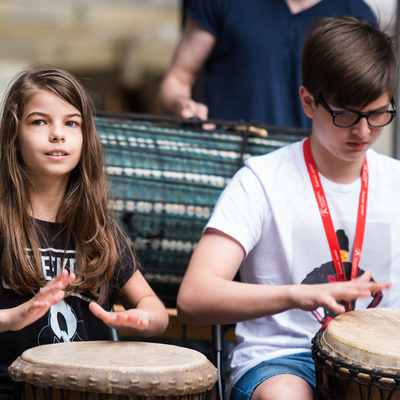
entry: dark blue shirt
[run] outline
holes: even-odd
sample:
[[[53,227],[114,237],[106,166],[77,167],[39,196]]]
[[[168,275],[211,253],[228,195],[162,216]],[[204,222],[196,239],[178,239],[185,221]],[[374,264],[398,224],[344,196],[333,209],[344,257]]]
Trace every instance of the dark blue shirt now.
[[[209,119],[257,121],[282,126],[311,127],[311,121],[305,116],[299,98],[298,91],[301,84],[301,51],[306,31],[311,22],[322,17],[348,15],[376,22],[376,18],[370,8],[362,0],[323,0],[314,6],[293,16],[284,0],[191,0],[187,13],[190,17],[218,38],[217,43],[205,67],[206,76],[204,89],[204,101],[209,108]]]

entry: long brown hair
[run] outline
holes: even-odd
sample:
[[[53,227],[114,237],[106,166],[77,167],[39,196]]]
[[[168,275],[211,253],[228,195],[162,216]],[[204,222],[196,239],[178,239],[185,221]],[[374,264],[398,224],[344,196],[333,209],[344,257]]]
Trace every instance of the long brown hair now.
[[[93,103],[88,94],[75,77],[63,70],[44,67],[31,67],[18,75],[10,87],[4,100],[0,131],[0,230],[2,249],[0,264],[0,274],[3,282],[19,295],[28,294],[44,285],[45,281],[41,270],[37,221],[29,216],[28,212],[31,208],[29,192],[29,179],[21,161],[18,149],[18,136],[21,117],[26,104],[37,90],[50,90],[81,112],[83,141],[81,158],[77,166],[71,173],[66,192],[55,221],[63,224],[62,237],[65,237],[65,250],[71,241],[75,244],[76,258],[74,271],[77,278],[68,290],[89,294],[101,303],[105,300],[109,287],[109,282],[114,273],[119,256],[119,240],[115,237],[119,229],[114,216],[108,205],[107,194],[107,183],[104,171],[104,157],[93,119]],[[31,247],[34,255],[33,260],[27,257],[27,246]]]

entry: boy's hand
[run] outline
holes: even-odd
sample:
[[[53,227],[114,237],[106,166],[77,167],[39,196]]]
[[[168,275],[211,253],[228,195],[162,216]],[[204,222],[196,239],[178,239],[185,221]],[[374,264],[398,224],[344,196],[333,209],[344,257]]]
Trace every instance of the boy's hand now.
[[[363,275],[352,281],[310,285],[303,285],[295,286],[299,289],[295,297],[295,302],[297,302],[297,307],[306,311],[312,311],[322,307],[332,310],[334,313],[339,314],[346,311],[344,306],[338,303],[338,301],[350,301],[355,300],[360,297],[369,297],[382,290],[389,288],[392,284],[388,282],[382,283],[371,281],[371,274],[366,271]]]

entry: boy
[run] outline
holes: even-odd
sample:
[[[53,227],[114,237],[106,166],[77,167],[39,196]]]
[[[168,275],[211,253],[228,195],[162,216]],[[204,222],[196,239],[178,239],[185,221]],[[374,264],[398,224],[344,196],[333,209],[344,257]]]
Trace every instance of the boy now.
[[[303,82],[299,92],[305,114],[312,119],[312,130],[309,138],[266,155],[250,159],[234,177],[221,196],[192,257],[178,296],[178,312],[182,321],[193,323],[235,323],[238,343],[231,353],[232,374],[227,385],[227,394],[232,399],[312,399],[315,388],[314,364],[310,352],[311,340],[319,329],[333,317],[352,308],[364,308],[371,306],[400,307],[400,277],[396,267],[400,262],[400,216],[397,208],[400,203],[400,162],[370,149],[381,133],[384,126],[390,123],[395,115],[393,98],[396,85],[397,60],[392,39],[369,24],[348,16],[322,19],[311,25],[304,44],[302,64]],[[241,282],[232,280],[240,268]]]

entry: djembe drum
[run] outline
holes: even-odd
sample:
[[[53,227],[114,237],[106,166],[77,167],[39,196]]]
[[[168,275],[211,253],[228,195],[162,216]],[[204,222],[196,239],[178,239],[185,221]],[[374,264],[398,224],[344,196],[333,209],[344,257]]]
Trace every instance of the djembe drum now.
[[[206,400],[211,398],[212,389],[217,379],[217,371],[204,355],[194,350],[177,346],[146,342],[120,342],[94,341],[92,342],[75,342],[44,345],[26,350],[9,368],[9,374],[13,380],[17,399],[24,400],[78,400],[106,399],[111,400],[152,399]]]
[[[349,312],[338,316],[330,322],[326,329],[319,331],[313,340],[312,353],[316,370],[318,399],[383,400],[400,399],[400,342],[398,336],[400,325],[400,310],[392,308],[376,308]]]

